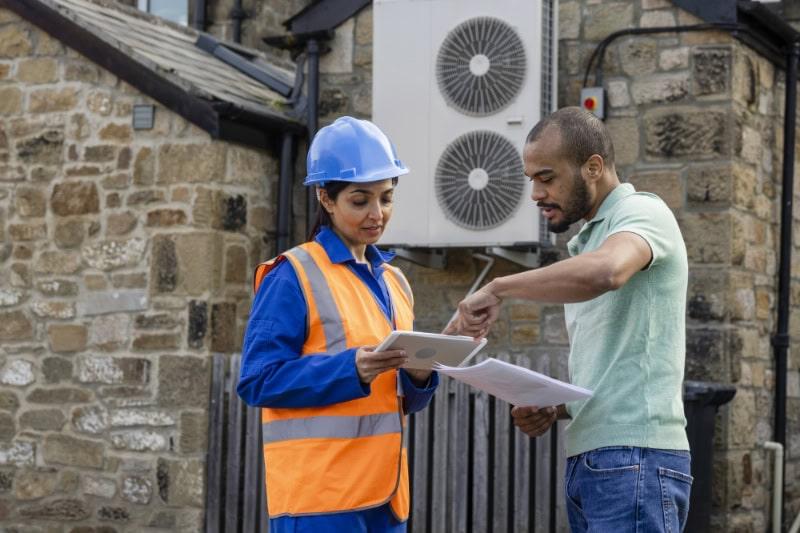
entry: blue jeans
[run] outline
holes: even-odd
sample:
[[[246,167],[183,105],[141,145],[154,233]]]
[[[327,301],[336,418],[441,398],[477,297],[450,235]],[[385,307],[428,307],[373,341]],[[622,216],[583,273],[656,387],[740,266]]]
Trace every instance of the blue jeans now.
[[[690,453],[686,451],[631,447],[608,447],[594,450],[568,458],[565,476],[565,483],[568,517],[572,532],[608,533],[652,533],[656,532],[679,533],[684,529],[687,519],[691,486],[693,479],[690,474]]]

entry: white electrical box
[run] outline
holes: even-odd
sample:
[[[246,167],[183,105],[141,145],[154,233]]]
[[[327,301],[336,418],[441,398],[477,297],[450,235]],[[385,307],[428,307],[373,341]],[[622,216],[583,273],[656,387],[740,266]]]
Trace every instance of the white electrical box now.
[[[410,174],[402,177],[395,193],[394,215],[380,244],[411,247],[452,247],[517,246],[552,242],[544,220],[531,198],[531,184],[523,172],[522,151],[527,133],[539,119],[554,110],[556,96],[557,0],[375,0],[373,46],[373,120],[395,144],[400,158],[410,169]]]

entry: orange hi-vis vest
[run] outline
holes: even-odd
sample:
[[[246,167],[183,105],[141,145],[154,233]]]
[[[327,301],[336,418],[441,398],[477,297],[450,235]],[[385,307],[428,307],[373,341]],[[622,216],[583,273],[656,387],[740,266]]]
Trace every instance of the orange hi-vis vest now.
[[[380,374],[371,384],[371,394],[367,397],[322,407],[296,408],[261,408],[268,513],[270,517],[325,514],[373,508],[389,502],[396,519],[407,520],[409,512],[409,490],[407,454],[403,441],[405,418],[402,407],[399,375],[397,370]],[[386,264],[383,277],[391,297],[394,325],[386,318],[369,288],[346,265],[332,263],[326,251],[319,243],[309,242],[289,250],[280,257],[257,266],[254,284],[256,289],[269,271],[283,258],[289,260],[297,275],[307,304],[307,335],[301,356],[322,356],[339,353],[347,349],[379,344],[393,329],[409,330],[413,328],[413,297],[407,281],[398,269]]]

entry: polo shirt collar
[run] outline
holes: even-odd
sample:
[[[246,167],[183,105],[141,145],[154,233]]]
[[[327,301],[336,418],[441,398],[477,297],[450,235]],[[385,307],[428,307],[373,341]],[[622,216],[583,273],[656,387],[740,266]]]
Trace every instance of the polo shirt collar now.
[[[592,224],[603,220],[615,205],[621,200],[635,193],[635,190],[633,185],[629,183],[622,183],[614,188],[603,200],[596,214],[591,220],[587,221],[586,225]]]
[[[323,248],[331,261],[336,264],[351,262],[355,263],[355,259],[350,251],[338,235],[328,226],[322,226],[315,239]],[[394,253],[382,251],[373,245],[367,245],[365,253],[366,258],[372,266],[373,270],[390,261],[395,257]]]

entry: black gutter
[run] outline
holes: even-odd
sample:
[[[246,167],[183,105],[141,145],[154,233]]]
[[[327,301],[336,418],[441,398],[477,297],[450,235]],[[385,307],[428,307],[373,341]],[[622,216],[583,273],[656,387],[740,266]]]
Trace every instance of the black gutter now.
[[[371,0],[316,0],[288,19],[283,24],[289,33],[300,34],[335,28],[356,14],[371,3]]]
[[[294,160],[293,156],[294,148],[294,136],[288,132],[284,132],[282,140],[280,162],[280,173],[278,187],[278,203],[277,224],[276,247],[275,255],[282,253],[289,248],[291,240],[290,230],[291,210],[291,191],[293,179]]]

